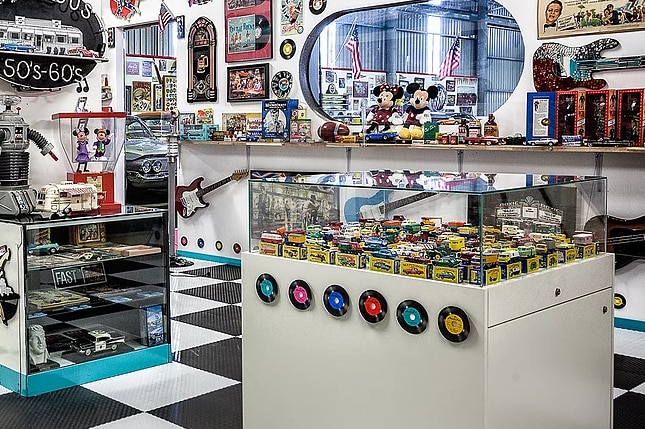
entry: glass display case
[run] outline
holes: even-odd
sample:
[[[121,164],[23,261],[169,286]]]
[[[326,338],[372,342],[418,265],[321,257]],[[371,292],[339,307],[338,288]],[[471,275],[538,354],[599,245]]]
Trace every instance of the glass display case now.
[[[2,227],[0,238],[2,281],[0,287],[1,319],[7,326],[0,334],[6,347],[0,352],[0,384],[26,397],[163,363],[170,362],[168,233],[166,211],[127,207],[121,212],[114,215],[56,219],[46,219],[36,215],[24,218],[0,220]]]
[[[307,175],[261,174],[262,178],[250,180],[250,249],[263,254],[447,282],[489,285],[545,269],[591,257],[606,251],[606,179],[601,177],[563,176],[522,174],[444,173],[428,171],[373,171],[346,173]]]

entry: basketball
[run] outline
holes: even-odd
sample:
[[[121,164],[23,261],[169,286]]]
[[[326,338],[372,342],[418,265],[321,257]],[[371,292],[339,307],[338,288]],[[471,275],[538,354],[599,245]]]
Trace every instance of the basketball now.
[[[319,127],[318,132],[319,137],[326,141],[330,142],[334,142],[336,136],[345,136],[350,134],[350,130],[348,126],[342,123],[338,122],[325,122]]]

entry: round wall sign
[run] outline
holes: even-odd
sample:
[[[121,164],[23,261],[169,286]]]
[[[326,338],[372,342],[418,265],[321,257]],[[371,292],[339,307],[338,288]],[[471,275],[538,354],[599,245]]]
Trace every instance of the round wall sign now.
[[[293,84],[293,78],[292,74],[288,71],[283,70],[276,73],[273,77],[271,83],[271,88],[276,97],[281,98],[287,98],[292,88]]]
[[[296,46],[295,42],[291,39],[286,39],[281,43],[280,48],[280,53],[283,58],[288,60],[290,59],[295,55],[296,51]]]

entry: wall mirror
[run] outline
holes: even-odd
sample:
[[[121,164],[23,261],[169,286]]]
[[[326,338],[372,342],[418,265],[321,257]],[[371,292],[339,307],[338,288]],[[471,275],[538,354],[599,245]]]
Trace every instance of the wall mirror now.
[[[316,26],[305,42],[300,64],[300,80],[305,100],[310,107],[323,117],[355,125],[361,125],[361,110],[376,103],[376,98],[372,92],[374,87],[383,83],[405,86],[414,82],[425,87],[436,85],[439,89],[439,96],[429,104],[435,118],[447,117],[457,113],[484,116],[502,106],[514,90],[522,73],[524,61],[524,45],[519,27],[508,10],[494,0],[459,1],[455,0],[426,0],[338,12],[330,15]],[[445,60],[455,53],[459,54],[459,61]],[[356,50],[360,56],[360,69],[357,74]],[[408,96],[398,102],[404,105]]]

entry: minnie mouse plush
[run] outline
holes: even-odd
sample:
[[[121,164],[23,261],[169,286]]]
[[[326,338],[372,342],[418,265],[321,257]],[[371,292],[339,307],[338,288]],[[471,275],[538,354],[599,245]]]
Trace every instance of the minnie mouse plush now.
[[[398,134],[400,138],[405,140],[410,139],[419,139],[423,137],[423,133],[422,124],[431,120],[430,109],[428,106],[430,100],[438,97],[438,88],[434,85],[425,89],[416,83],[412,83],[406,86],[406,92],[411,94],[410,105],[406,110],[404,121],[404,127],[400,130]]]
[[[373,93],[377,98],[377,104],[372,107],[365,121],[371,125],[367,128],[366,133],[379,132],[383,132],[389,130],[392,124],[389,119],[396,113],[394,107],[396,100],[403,98],[404,93],[403,88],[397,85],[382,84],[374,88]],[[379,131],[379,126],[383,126],[383,129]]]

